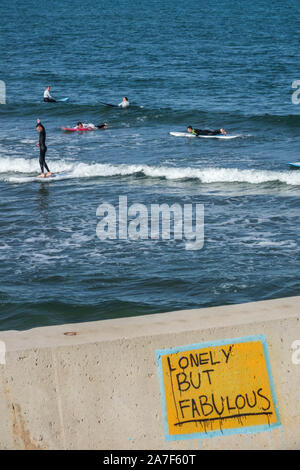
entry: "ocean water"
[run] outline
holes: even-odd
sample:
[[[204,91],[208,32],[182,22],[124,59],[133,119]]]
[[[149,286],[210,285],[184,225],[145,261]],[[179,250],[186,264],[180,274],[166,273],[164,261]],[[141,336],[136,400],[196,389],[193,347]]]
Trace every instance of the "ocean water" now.
[[[12,0],[1,7],[0,46],[0,79],[6,83],[6,104],[0,105],[0,329],[25,329],[37,326],[96,320],[236,303],[299,295],[299,222],[300,170],[291,170],[287,163],[300,161],[300,107],[292,103],[292,81],[300,79],[299,64],[300,23],[297,1],[268,0],[214,2],[198,0],[192,4],[168,0],[160,1],[60,1]],[[187,250],[184,242],[175,240],[99,240],[96,234],[98,205],[107,202],[117,207],[119,196],[127,196],[129,204],[203,204],[205,212],[204,245],[201,250]],[[37,180],[39,152],[37,146],[36,118],[40,118],[47,129],[47,160],[51,170],[62,175],[54,180]],[[231,140],[175,138],[169,135],[169,131],[184,131],[189,124],[199,128],[223,128],[240,137]],[[105,131],[65,134],[60,126],[73,126],[78,120],[97,124],[107,121],[110,127]],[[70,97],[69,103],[43,104],[43,90],[49,85],[55,98]],[[118,104],[125,94],[133,105],[127,110],[102,106],[99,101]]]

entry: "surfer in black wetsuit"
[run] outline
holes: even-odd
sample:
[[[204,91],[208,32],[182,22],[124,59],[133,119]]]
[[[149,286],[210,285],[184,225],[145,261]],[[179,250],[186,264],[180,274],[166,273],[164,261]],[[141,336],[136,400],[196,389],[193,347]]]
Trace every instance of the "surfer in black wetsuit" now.
[[[105,121],[104,123],[96,126],[98,129],[107,129],[108,127],[108,125]]]
[[[41,169],[41,173],[38,177],[46,177],[51,176],[51,173],[45,161],[45,156],[47,151],[46,140],[46,133],[45,129],[43,125],[40,121],[40,119],[37,119],[37,123],[36,128],[39,133],[39,142],[35,145],[40,147],[40,157],[39,161]],[[47,171],[47,173],[45,176],[44,167]]]
[[[188,126],[187,129],[188,132],[191,133],[196,136],[202,135],[207,136],[222,135],[226,135],[226,131],[225,130],[221,128],[214,131],[208,130],[206,130],[196,129],[191,126]]]

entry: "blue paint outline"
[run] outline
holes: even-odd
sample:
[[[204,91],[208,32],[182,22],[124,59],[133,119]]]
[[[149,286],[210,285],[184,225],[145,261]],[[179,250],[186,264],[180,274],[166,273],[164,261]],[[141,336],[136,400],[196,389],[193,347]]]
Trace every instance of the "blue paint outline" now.
[[[278,403],[276,396],[273,377],[272,373],[268,348],[265,335],[256,335],[252,336],[206,342],[165,349],[159,349],[155,351],[158,370],[158,374],[160,389],[164,434],[166,441],[173,441],[191,439],[199,439],[236,434],[250,434],[267,431],[271,431],[273,429],[281,426],[281,422]],[[161,356],[179,353],[193,349],[200,349],[208,347],[215,347],[239,343],[253,342],[258,341],[262,343],[267,371],[269,380],[269,384],[277,421],[269,425],[262,425],[248,426],[239,428],[219,430],[187,434],[170,435],[168,426],[167,413],[162,367]]]

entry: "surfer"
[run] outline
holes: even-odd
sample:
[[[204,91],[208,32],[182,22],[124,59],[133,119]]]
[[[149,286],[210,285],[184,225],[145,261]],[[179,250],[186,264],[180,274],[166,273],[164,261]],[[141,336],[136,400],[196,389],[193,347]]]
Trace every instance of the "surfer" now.
[[[124,108],[126,108],[130,106],[130,104],[127,97],[123,97],[122,102],[117,106]]]
[[[47,151],[46,140],[46,131],[43,125],[40,120],[41,119],[37,119],[37,123],[36,128],[39,133],[39,142],[35,145],[40,148],[40,157],[39,161],[41,169],[41,173],[38,177],[47,177],[51,176],[51,173],[45,161],[45,156]],[[47,171],[47,173],[45,176],[44,168],[44,166]]]
[[[205,135],[209,136],[212,135],[226,135],[226,131],[222,128],[215,130],[216,131],[206,130],[196,129],[191,126],[188,126],[187,129],[188,132],[191,133],[196,136],[202,135],[206,136]]]
[[[95,125],[90,123],[91,124],[83,124],[82,122],[78,122],[76,126],[75,125],[75,129],[79,130],[82,129],[105,129],[109,126],[108,125],[105,121],[104,123],[99,125]]]
[[[50,91],[50,86],[47,86],[45,91],[44,92],[44,102],[56,102],[56,100],[51,96]]]

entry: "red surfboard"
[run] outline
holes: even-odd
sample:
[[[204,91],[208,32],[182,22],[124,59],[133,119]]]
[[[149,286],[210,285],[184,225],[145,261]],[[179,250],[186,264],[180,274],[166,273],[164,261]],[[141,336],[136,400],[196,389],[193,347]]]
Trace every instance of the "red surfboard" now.
[[[91,128],[82,128],[78,129],[74,128],[61,127],[61,129],[67,132],[73,132],[92,131],[97,129]]]

